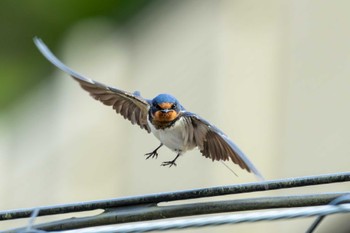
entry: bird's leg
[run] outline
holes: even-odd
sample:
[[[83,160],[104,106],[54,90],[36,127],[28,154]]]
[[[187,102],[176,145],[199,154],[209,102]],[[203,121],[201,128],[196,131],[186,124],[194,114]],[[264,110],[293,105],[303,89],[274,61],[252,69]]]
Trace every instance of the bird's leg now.
[[[182,153],[178,153],[176,157],[171,161],[166,161],[161,164],[161,166],[169,166],[169,167],[173,166],[177,166],[177,164],[175,162],[181,154]]]
[[[144,155],[148,157],[145,158],[147,159],[151,158],[149,157],[156,158],[158,157],[158,153],[157,152],[159,148],[163,146],[162,142],[155,150],[149,153],[147,153]]]

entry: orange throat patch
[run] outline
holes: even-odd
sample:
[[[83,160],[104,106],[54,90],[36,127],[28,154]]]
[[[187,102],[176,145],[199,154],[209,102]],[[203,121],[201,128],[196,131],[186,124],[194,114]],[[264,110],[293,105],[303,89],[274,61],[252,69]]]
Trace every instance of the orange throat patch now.
[[[171,110],[169,112],[165,113],[163,113],[160,111],[155,112],[154,117],[153,116],[154,121],[161,123],[167,123],[171,122],[176,119],[176,118],[178,115],[179,114],[175,112],[177,111]]]

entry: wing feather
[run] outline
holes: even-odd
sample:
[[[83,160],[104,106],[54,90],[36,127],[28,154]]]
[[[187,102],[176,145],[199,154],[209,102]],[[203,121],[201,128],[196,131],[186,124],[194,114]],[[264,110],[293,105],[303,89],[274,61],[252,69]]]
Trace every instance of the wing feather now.
[[[202,155],[213,160],[222,161],[230,160],[241,167],[241,168],[253,173],[260,179],[263,180],[263,176],[261,174],[253,164],[243,152],[220,130],[216,127],[197,115],[186,111],[183,115],[187,120],[193,128],[193,135],[192,142],[197,145]]]
[[[77,81],[83,89],[90,93],[93,98],[101,102],[106,105],[111,106],[126,119],[130,120],[132,124],[138,124],[141,128],[146,130],[150,133],[151,131],[147,123],[147,117],[149,106],[149,101],[141,97],[139,93],[135,92],[134,94],[112,87],[106,85],[87,78],[79,74],[62,63],[48,48],[43,42],[40,38],[34,38],[34,42],[41,53],[54,65],[63,71],[67,73]]]

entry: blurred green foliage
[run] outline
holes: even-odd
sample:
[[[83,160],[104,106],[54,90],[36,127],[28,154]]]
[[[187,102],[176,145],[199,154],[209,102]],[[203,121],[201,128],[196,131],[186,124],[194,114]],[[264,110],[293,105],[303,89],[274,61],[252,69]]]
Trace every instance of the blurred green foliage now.
[[[52,66],[48,66],[44,71],[42,68],[45,61],[36,50],[32,40],[35,35],[42,37],[53,49],[60,40],[62,36],[75,22],[88,18],[95,17],[104,17],[110,20],[117,25],[124,24],[134,15],[138,12],[153,0],[105,0],[101,1],[81,0],[0,0],[0,113],[8,108],[21,98],[25,98],[26,93],[32,88],[36,86],[46,76]]]

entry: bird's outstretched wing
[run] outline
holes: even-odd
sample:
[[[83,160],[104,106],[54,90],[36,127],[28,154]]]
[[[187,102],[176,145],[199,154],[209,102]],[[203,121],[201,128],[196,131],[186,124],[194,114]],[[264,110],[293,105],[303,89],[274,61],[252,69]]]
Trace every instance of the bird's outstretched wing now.
[[[185,117],[187,124],[188,139],[195,143],[198,147],[202,155],[213,160],[224,161],[231,159],[234,163],[238,164],[241,168],[253,173],[261,180],[265,179],[253,164],[245,155],[222,131],[199,116],[193,113],[188,112],[184,112],[182,117]]]
[[[132,124],[138,124],[141,128],[146,130],[150,133],[151,131],[147,123],[147,116],[149,107],[149,103],[146,99],[142,98],[138,92],[132,93],[128,92],[112,87],[106,85],[85,77],[74,71],[61,62],[48,48],[41,39],[35,37],[34,42],[37,47],[42,54],[54,65],[63,71],[67,73],[77,81],[78,81],[81,86],[84,90],[88,91],[93,98],[100,101],[106,105],[111,106],[126,119],[130,120]]]

